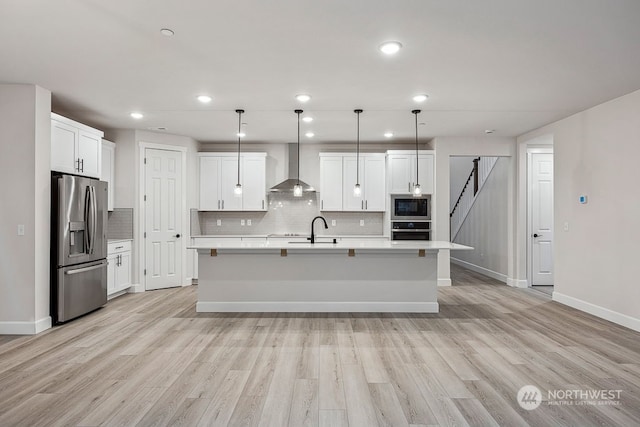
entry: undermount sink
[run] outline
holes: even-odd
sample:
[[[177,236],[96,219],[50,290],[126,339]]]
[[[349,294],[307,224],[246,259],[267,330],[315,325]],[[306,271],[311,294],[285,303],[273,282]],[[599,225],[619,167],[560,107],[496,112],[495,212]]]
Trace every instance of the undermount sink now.
[[[316,241],[312,244],[336,244],[337,243],[337,239],[333,239],[332,241]],[[309,241],[290,241],[287,243],[294,244],[311,244]]]

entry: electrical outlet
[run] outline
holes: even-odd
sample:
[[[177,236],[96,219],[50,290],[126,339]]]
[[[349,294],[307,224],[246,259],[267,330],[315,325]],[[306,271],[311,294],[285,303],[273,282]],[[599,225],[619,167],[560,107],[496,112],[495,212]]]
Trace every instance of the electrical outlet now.
[[[221,226],[222,224],[222,223],[221,219],[217,219],[216,224],[217,226]]]
[[[335,227],[337,223],[338,222],[334,219],[332,220],[331,221],[331,226]]]
[[[253,220],[249,219],[247,221],[247,226],[252,226],[252,221]]]
[[[361,219],[359,223],[361,225],[359,226],[364,226],[365,224],[365,220],[363,219]]]
[[[21,224],[19,224],[17,228],[17,234],[20,236],[24,236],[25,234],[25,225]]]
[[[569,230],[569,224],[568,222],[564,222],[563,227],[563,231],[568,232]]]
[[[241,226],[245,226],[245,220],[243,219],[241,219],[240,224]]]

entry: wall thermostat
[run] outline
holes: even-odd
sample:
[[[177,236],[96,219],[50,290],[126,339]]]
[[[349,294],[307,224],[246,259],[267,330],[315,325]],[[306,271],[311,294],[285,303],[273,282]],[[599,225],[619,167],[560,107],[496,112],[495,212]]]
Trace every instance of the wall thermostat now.
[[[579,198],[579,203],[582,204],[586,204],[588,199],[586,195],[580,195]]]

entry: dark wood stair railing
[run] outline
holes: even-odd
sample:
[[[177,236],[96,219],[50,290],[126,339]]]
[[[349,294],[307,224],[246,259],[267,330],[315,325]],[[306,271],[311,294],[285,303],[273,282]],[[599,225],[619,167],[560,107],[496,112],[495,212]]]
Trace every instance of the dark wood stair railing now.
[[[450,214],[450,218],[452,217],[459,204],[462,197],[472,177],[474,178],[474,197],[477,193],[479,188],[478,168],[478,164],[481,157],[473,158],[473,163],[474,165],[472,170],[466,181],[460,194]]]

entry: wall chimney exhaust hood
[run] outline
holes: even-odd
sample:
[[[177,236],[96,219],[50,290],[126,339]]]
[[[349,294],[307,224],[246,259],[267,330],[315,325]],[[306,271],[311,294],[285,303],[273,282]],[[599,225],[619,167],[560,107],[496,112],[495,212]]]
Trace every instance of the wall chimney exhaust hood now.
[[[289,149],[288,156],[288,176],[289,178],[270,188],[270,192],[294,192],[294,186],[299,183],[302,188],[303,193],[314,193],[316,190],[310,185],[295,177],[295,172],[298,172],[299,165],[297,155],[297,145],[294,143],[290,143],[288,149]]]

